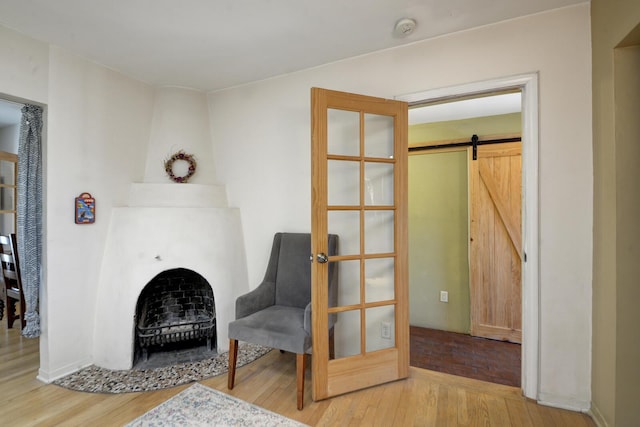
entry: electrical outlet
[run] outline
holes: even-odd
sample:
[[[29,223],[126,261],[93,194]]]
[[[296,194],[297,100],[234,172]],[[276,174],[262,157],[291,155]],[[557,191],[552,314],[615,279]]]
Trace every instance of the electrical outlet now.
[[[391,337],[391,323],[387,321],[382,321],[381,324],[381,338],[386,339],[390,339]]]
[[[448,292],[446,291],[440,291],[440,301],[443,302],[448,303]]]

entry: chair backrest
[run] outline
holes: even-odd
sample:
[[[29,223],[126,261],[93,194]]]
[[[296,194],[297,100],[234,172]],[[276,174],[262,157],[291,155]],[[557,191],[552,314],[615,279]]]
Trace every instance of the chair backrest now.
[[[311,301],[311,265],[309,258],[311,251],[311,239],[310,234],[304,233],[277,233],[275,239],[279,240],[276,275],[275,281],[276,287],[275,304],[280,305],[303,308]]]
[[[276,266],[270,265],[268,269],[276,274],[274,278],[276,285],[275,304],[294,307],[305,308],[311,300],[311,263],[309,258],[311,254],[311,237],[309,233],[277,233],[274,238],[274,243],[270,263]],[[337,236],[329,235],[329,255],[335,255],[337,251]],[[277,250],[277,257],[273,255]]]
[[[0,235],[0,262],[4,281],[7,289],[12,289],[10,288],[21,290],[22,288],[20,277],[18,260],[17,255],[17,246],[15,237],[15,233],[10,235]]]

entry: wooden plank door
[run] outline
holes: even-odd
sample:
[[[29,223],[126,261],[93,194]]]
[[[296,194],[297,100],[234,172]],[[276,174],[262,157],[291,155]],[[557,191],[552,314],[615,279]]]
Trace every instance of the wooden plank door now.
[[[500,340],[520,343],[522,339],[521,300],[521,268],[523,256],[521,229],[522,178],[521,171],[521,142],[479,146],[477,152],[477,160],[470,159],[470,248],[471,282],[470,286],[471,300],[471,335]]]
[[[407,120],[408,104],[403,102],[314,88],[311,93],[312,105],[312,264],[313,399],[318,400],[375,385],[407,377],[409,365],[408,276],[407,249]],[[329,264],[339,277],[337,293],[329,296],[328,287]],[[327,234],[337,234],[339,239],[337,255],[327,256]]]

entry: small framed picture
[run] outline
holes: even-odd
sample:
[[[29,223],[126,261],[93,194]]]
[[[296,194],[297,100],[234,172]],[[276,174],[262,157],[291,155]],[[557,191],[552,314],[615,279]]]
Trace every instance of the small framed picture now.
[[[80,196],[75,198],[75,224],[93,224],[95,221],[95,198],[92,197],[90,193],[82,193]]]

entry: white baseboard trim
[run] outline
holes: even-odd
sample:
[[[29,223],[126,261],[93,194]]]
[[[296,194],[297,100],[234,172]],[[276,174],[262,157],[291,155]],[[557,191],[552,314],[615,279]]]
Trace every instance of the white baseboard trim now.
[[[40,368],[38,372],[37,378],[38,380],[48,384],[58,379],[91,365],[92,361],[88,358],[83,360],[75,362],[49,372]]]
[[[579,412],[586,413],[590,410],[591,405],[589,401],[574,399],[547,393],[540,393],[538,397],[537,402],[542,405]]]
[[[597,407],[592,404],[590,409],[588,412],[589,416],[590,415],[597,427],[609,427],[608,423],[606,421]]]

